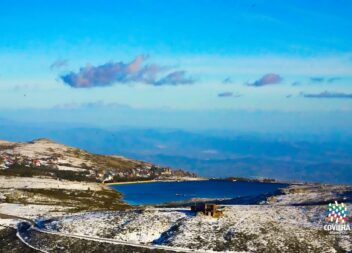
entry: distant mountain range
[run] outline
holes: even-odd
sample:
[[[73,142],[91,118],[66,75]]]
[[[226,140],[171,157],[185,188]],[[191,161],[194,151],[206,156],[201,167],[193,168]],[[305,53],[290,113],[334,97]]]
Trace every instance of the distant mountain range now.
[[[211,133],[198,133],[174,130],[126,129],[109,130],[96,128],[66,127],[31,125],[18,125],[11,123],[2,123],[0,127],[0,139],[5,139],[13,141],[26,141],[44,136],[64,144],[82,148],[90,152],[106,154],[118,154],[128,157],[175,168],[185,169],[203,176],[214,177],[225,177],[232,176],[260,178],[258,177],[266,177],[284,180],[294,180],[314,182],[337,183],[345,183],[352,184],[352,143],[350,139],[339,138],[333,139],[315,138],[295,139],[272,135],[268,136],[256,134],[229,134],[223,135]]]

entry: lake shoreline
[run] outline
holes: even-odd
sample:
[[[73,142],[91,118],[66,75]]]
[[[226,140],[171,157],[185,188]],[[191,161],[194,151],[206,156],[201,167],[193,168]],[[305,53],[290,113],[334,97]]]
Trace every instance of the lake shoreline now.
[[[141,180],[133,181],[119,182],[105,183],[104,185],[110,186],[117,185],[135,184],[149,183],[164,182],[182,182],[199,181],[207,181],[211,179],[205,178],[183,178],[181,179],[173,179],[167,180],[169,179],[161,180]]]
[[[278,190],[289,186],[288,184],[277,184],[266,182],[253,182],[222,180],[203,180],[181,181],[164,181],[155,181],[139,182],[108,185],[113,189],[123,194],[123,201],[133,206],[151,205],[176,204],[184,204],[188,202],[201,202],[232,203],[234,199],[239,203],[251,203],[249,204],[258,203],[280,191]],[[153,182],[155,184],[148,184]]]
[[[184,178],[172,179],[161,179],[143,180],[129,181],[119,182],[103,183],[103,185],[110,186],[116,185],[137,184],[147,183],[164,182],[180,182],[201,181],[222,181],[243,182],[250,182],[259,183],[278,184],[296,185],[309,184],[315,184],[312,182],[304,182],[292,181],[282,180],[270,179],[270,181],[264,179],[250,178],[237,178],[233,179],[233,177],[227,178],[215,178],[197,177],[193,178],[182,177]]]

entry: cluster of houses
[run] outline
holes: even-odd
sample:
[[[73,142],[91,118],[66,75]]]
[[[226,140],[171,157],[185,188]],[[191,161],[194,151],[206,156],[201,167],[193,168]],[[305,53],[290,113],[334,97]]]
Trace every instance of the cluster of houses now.
[[[28,157],[19,156],[7,153],[1,153],[0,156],[0,169],[9,169],[12,165],[17,164],[22,164],[28,167],[34,166],[37,167],[44,165],[54,164],[57,162],[56,161],[49,159],[44,160],[34,159],[26,158]]]
[[[136,167],[135,168],[121,171],[117,171],[112,169],[110,170],[106,170],[98,172],[97,175],[100,181],[106,183],[111,182],[122,179],[127,179],[125,180],[132,179],[165,179],[174,176],[174,171],[171,169],[148,164],[145,165]]]

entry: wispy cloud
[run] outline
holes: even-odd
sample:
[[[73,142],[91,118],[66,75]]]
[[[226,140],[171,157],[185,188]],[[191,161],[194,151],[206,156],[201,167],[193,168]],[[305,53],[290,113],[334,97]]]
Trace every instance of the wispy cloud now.
[[[224,92],[218,93],[218,97],[223,97],[221,98],[230,97],[238,97],[242,96],[241,94],[228,91],[226,92]]]
[[[209,155],[215,155],[219,153],[219,151],[214,149],[208,149],[210,150],[206,150],[200,151],[203,153]]]
[[[352,99],[352,93],[335,92],[325,91],[324,92],[318,93],[305,93],[301,92],[301,95],[306,98],[327,98],[344,99]]]
[[[158,80],[158,75],[167,71],[171,68],[154,64],[145,65],[143,64],[147,58],[147,56],[142,55],[138,56],[132,61],[128,63],[120,62],[110,62],[97,66],[88,65],[85,67],[80,68],[79,72],[70,72],[60,77],[63,82],[74,88],[86,88],[110,86],[116,83],[124,84],[133,82],[137,82],[156,86],[171,85],[181,85],[194,83],[193,79],[186,77],[186,71],[174,71],[159,79]]]
[[[342,77],[335,76],[331,77],[316,76],[314,77],[310,77],[309,79],[310,83],[319,84],[329,83],[333,83],[342,79]],[[304,84],[298,81],[295,81],[290,84],[293,86],[298,86]]]
[[[302,84],[301,83],[297,81],[295,81],[290,85],[294,86],[298,86]]]
[[[59,59],[55,61],[50,65],[50,69],[52,70],[56,69],[60,69],[60,68],[68,66],[68,60],[66,59]]]
[[[318,83],[324,82],[326,80],[322,77],[311,77],[310,80],[311,82]]]
[[[187,77],[186,76],[186,72],[184,71],[176,71],[171,73],[157,81],[150,83],[156,86],[169,85],[181,85],[192,84],[196,81],[194,79]]]
[[[112,109],[131,108],[128,106],[123,104],[115,103],[107,103],[100,100],[98,101],[89,102],[79,103],[73,102],[69,103],[59,104],[54,106],[53,109],[100,109]]]
[[[225,78],[222,82],[224,84],[232,84],[233,82],[232,78],[230,77]]]
[[[223,93],[219,93],[218,96],[219,97],[229,97],[233,96],[233,92],[221,92]]]
[[[266,74],[259,79],[252,83],[247,83],[248,86],[259,87],[271,85],[280,83],[283,80],[281,76],[277,74],[271,73],[267,73],[269,74]]]
[[[341,77],[332,77],[330,78],[329,79],[328,77],[327,82],[331,83],[337,81],[341,79]]]
[[[332,83],[341,79],[341,77],[311,77],[310,80],[311,82],[316,83]]]

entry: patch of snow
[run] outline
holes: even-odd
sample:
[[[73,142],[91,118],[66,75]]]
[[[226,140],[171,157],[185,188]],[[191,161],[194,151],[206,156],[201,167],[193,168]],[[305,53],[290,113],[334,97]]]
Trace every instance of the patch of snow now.
[[[0,191],[0,201],[5,201],[6,200],[6,196],[2,193]]]
[[[8,177],[0,176],[0,188],[9,189],[23,189],[27,188],[34,189],[51,189],[84,190],[88,190],[88,189],[92,190],[97,191],[101,190],[103,186],[101,186],[95,183],[79,182],[74,181],[58,180],[47,178],[42,178],[28,177],[30,178],[22,177]]]
[[[57,169],[59,170],[70,171],[77,171],[79,172],[86,171],[86,169],[78,168],[80,167],[67,166],[61,165],[57,165]]]
[[[0,213],[25,218],[31,219],[36,218],[40,216],[52,216],[63,215],[67,209],[67,208],[62,207],[58,206],[40,205],[28,204],[30,205],[19,204],[5,203],[1,203],[0,206]]]
[[[17,223],[19,222],[19,220],[13,219],[4,219],[0,218],[0,230],[2,226],[3,227],[10,227],[15,228]]]

